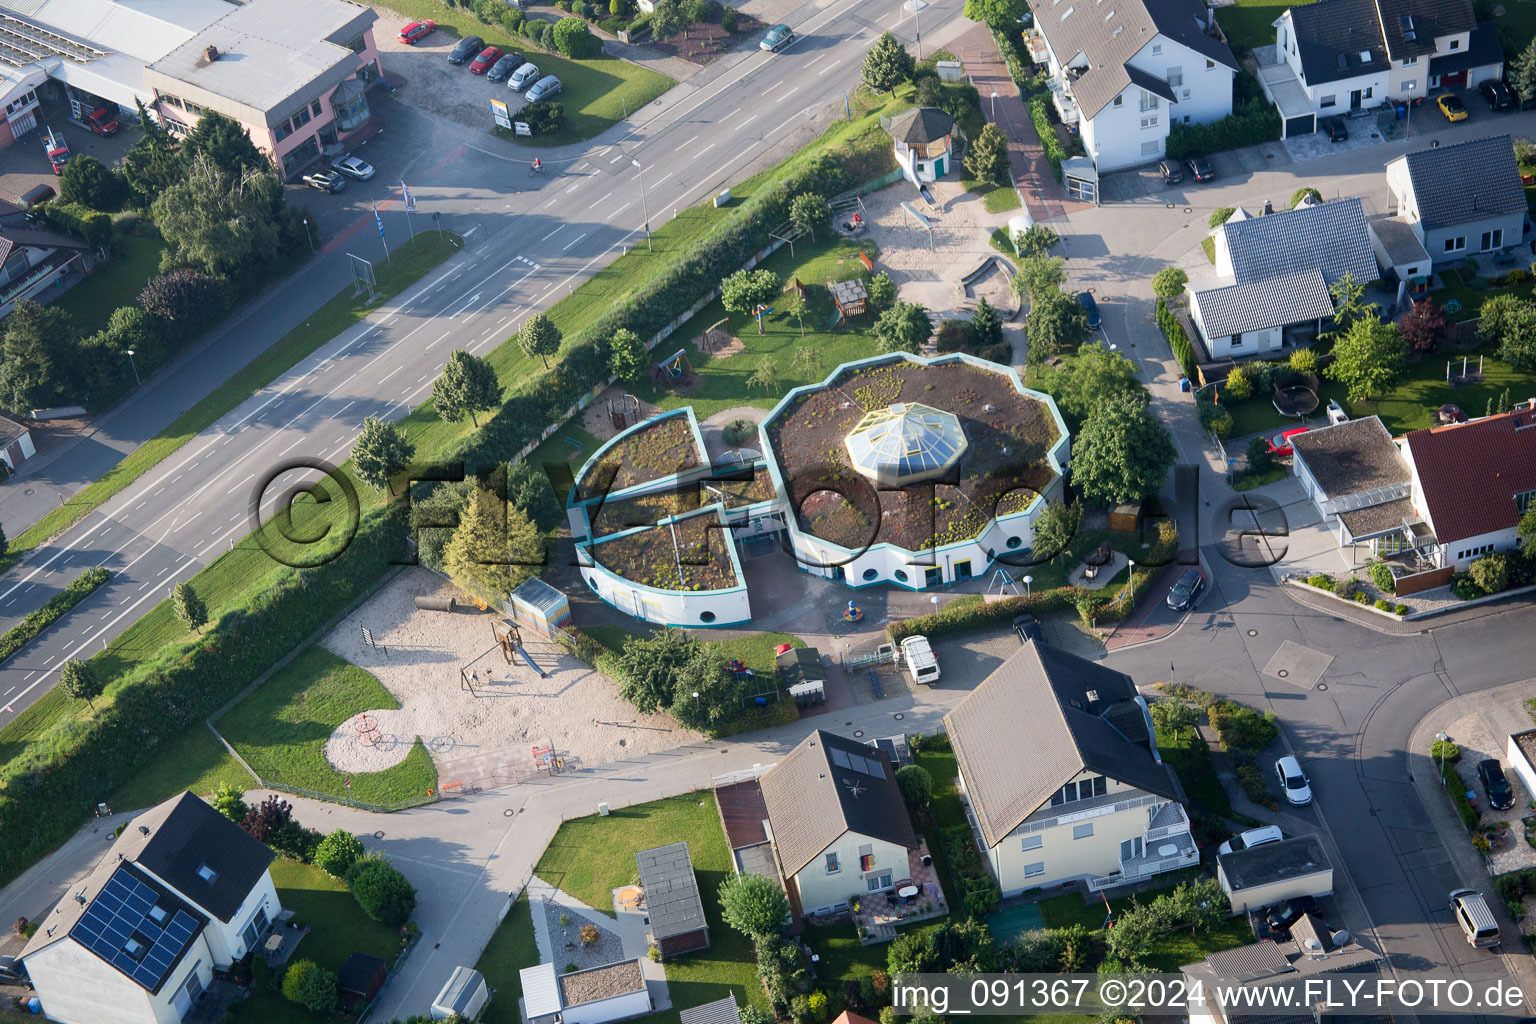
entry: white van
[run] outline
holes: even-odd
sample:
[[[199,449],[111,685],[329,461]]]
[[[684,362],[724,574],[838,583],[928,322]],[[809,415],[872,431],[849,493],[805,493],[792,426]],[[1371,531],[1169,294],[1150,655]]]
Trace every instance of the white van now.
[[[926,685],[931,685],[937,682],[941,674],[937,660],[926,637],[918,635],[909,637],[901,642],[900,647],[902,664],[914,682]]]
[[[1449,894],[1449,903],[1467,942],[1475,948],[1490,948],[1502,944],[1499,927],[1482,893],[1472,889],[1458,889]]]

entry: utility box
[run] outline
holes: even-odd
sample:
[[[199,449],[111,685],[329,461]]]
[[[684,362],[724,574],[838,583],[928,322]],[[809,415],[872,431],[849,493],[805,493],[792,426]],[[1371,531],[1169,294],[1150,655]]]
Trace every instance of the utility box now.
[[[718,208],[726,205],[731,201],[732,195],[731,190],[727,188],[715,196],[713,201],[713,205]]]
[[[962,64],[958,61],[939,61],[936,66],[937,74],[941,81],[953,83],[962,81],[963,77]]]

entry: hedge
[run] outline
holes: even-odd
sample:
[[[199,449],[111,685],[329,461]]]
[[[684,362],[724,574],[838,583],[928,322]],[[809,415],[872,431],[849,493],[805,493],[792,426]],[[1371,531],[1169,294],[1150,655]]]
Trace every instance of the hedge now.
[[[1039,137],[1045,154],[1058,181],[1062,181],[1062,162],[1069,156],[1055,131],[1050,114],[1050,104],[1047,96],[1042,94],[1031,97],[1029,101],[1029,109],[1032,122]]]
[[[1469,832],[1475,829],[1479,822],[1479,812],[1468,799],[1466,785],[1455,768],[1453,761],[1448,760],[1442,765],[1436,766],[1442,769],[1443,785],[1464,825]]]
[[[985,866],[968,824],[943,828],[941,836],[954,880],[961,893],[963,907],[967,916],[981,918],[995,910],[1000,899],[1000,889]]]
[[[1166,155],[1171,159],[1178,160],[1197,153],[1205,154],[1278,140],[1282,126],[1280,115],[1274,107],[1262,102],[1254,102],[1246,109],[1209,124],[1173,124],[1166,145]]]
[[[1185,377],[1191,380],[1196,379],[1196,363],[1192,343],[1176,315],[1169,310],[1164,300],[1160,297],[1156,301],[1155,314],[1156,322],[1162,330]]]
[[[43,208],[45,219],[53,226],[82,238],[91,246],[99,246],[109,238],[111,233],[111,219],[108,214],[90,209],[79,204],[67,203],[48,203]]]
[[[1256,755],[1271,743],[1280,733],[1274,711],[1260,712],[1229,700],[1223,700],[1212,704],[1207,710],[1208,719],[1225,750],[1241,750],[1251,755]]]
[[[109,570],[98,567],[88,570],[71,582],[60,592],[49,598],[45,604],[26,616],[23,620],[0,637],[0,665],[7,660],[54,622],[61,617],[110,578]]]

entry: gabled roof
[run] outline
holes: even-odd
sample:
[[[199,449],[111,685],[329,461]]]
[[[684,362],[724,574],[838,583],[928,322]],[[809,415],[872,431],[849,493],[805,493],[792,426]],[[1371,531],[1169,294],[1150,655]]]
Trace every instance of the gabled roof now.
[[[969,798],[990,847],[995,845],[1081,772],[1088,769],[1147,792],[1178,800],[1183,798],[1169,768],[1154,755],[1149,736],[1146,713],[1129,676],[1046,645],[1030,642],[995,670],[944,719]]]
[[[1127,65],[1126,70],[1131,83],[1146,91],[1162,98],[1171,103],[1177,103],[1177,94],[1171,85],[1164,79],[1131,65]]]
[[[1221,337],[1330,317],[1335,313],[1331,295],[1320,271],[1312,268],[1244,284],[1228,284],[1194,292],[1207,336]]]
[[[1435,53],[1437,37],[1471,30],[1476,22],[1470,0],[1377,0],[1380,24],[1390,56],[1395,60]]]
[[[1235,281],[1240,284],[1316,268],[1330,286],[1349,272],[1357,283],[1368,283],[1380,277],[1360,198],[1350,197],[1316,206],[1307,206],[1235,222],[1230,220],[1221,227],[1231,259]]]
[[[1391,161],[1389,165],[1405,162],[1419,220],[1425,231],[1525,212],[1527,204],[1510,135],[1500,135],[1411,152]]]
[[[902,112],[891,119],[887,132],[897,141],[909,145],[933,143],[953,133],[954,118],[943,109],[932,107],[918,107]]]
[[[155,807],[132,822],[123,837],[136,836],[142,845],[128,856],[216,918],[228,924],[275,857],[271,850],[199,798],[186,792]],[[205,867],[214,873],[210,881],[199,872]],[[149,828],[147,838],[139,829]]]
[[[759,780],[778,856],[786,877],[796,874],[847,831],[913,849],[919,845],[887,755],[860,742],[817,729]]]
[[[1430,58],[1430,72],[1431,76],[1441,76],[1472,68],[1503,64],[1504,57],[1497,24],[1493,22],[1486,22],[1474,27],[1469,36],[1468,45],[1461,50]]]
[[[1387,70],[1390,64],[1374,0],[1320,0],[1289,9],[1305,85],[1314,86]]]
[[[1536,411],[1527,408],[1463,423],[1412,431],[1405,437],[1437,540],[1446,543],[1514,527],[1520,515],[1514,496],[1536,490]]]

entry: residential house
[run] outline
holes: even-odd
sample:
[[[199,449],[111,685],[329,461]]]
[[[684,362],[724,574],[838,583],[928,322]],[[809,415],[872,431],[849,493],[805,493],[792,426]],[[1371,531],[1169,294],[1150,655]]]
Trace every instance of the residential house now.
[[[1444,146],[1438,144],[1397,158],[1387,164],[1386,179],[1397,219],[1409,227],[1435,263],[1461,261],[1469,255],[1492,252],[1519,245],[1523,238],[1527,201],[1510,135],[1500,135]]]
[[[1030,45],[1046,60],[1054,103],[1063,123],[1079,131],[1087,153],[1100,173],[1155,161],[1164,155],[1170,128],[1175,123],[1208,124],[1232,113],[1234,77],[1239,65],[1219,33],[1212,12],[1198,0],[1030,0],[1035,19]]]
[[[183,1018],[211,980],[213,967],[225,967],[256,949],[282,908],[268,870],[273,853],[199,798],[183,792],[133,819],[96,868],[45,917],[20,955],[49,1019],[72,1024],[97,1024],[105,1020],[127,1024],[172,1024]]]
[[[646,1015],[654,1009],[640,960],[624,960],[609,964],[560,974],[553,963],[544,963],[519,970],[525,1018],[530,1024],[599,1024]],[[469,1020],[477,1019],[479,1006],[453,1009]],[[440,999],[435,1006],[447,1011],[451,1007]],[[476,975],[482,996],[486,987],[476,971]]]
[[[1199,860],[1177,777],[1159,756],[1147,706],[1129,676],[1046,645],[1030,642],[1000,666],[944,718],[958,765],[964,800],[1003,895],[1082,880],[1095,890],[1196,864]]]
[[[1330,1007],[1318,1002],[1319,980],[1328,975],[1343,975],[1354,981],[1379,974],[1385,959],[1343,930],[1333,931],[1315,914],[1305,914],[1282,941],[1267,937],[1259,942],[1210,954],[1202,961],[1180,968],[1191,986],[1198,983],[1205,996],[1203,1005],[1189,1005],[1189,1024],[1280,1024],[1302,1020],[1329,1020],[1357,1024],[1390,1024],[1390,1015],[1374,1016],[1362,1008]],[[1294,995],[1285,993],[1238,995],[1237,989],[1294,988]],[[1305,987],[1310,979],[1315,987]]]
[[[45,227],[21,223],[0,224],[0,317],[6,316],[23,300],[36,299],[49,288],[57,285],[73,274],[83,275],[89,273],[93,265],[93,246],[68,234]]]
[[[845,908],[853,897],[893,890],[896,882],[918,874],[912,863],[920,846],[887,756],[861,742],[816,730],[762,776],[759,783],[777,863],[796,911],[805,914]]]
[[[1357,545],[1365,544],[1371,556],[1385,557],[1402,549],[1403,522],[1412,518],[1411,474],[1393,439],[1378,417],[1372,416],[1308,431],[1292,437],[1294,475],[1323,518],[1323,524],[1337,539],[1341,549],[1348,547],[1353,561]]]
[[[1388,102],[1420,99],[1437,87],[1468,87],[1503,74],[1503,56],[1495,23],[1477,25],[1470,0],[1323,0],[1287,9],[1275,22],[1276,45],[1258,52],[1261,85],[1280,111],[1284,124],[1282,138],[1315,131],[1318,118],[1374,108]]]
[[[1213,231],[1216,277],[1188,284],[1190,317],[1212,359],[1270,354],[1291,346],[1308,346],[1334,310],[1330,288],[1347,274],[1358,283],[1377,281],[1379,272],[1361,199],[1347,198],[1328,203],[1300,205],[1294,209],[1261,216],[1234,216]]]

